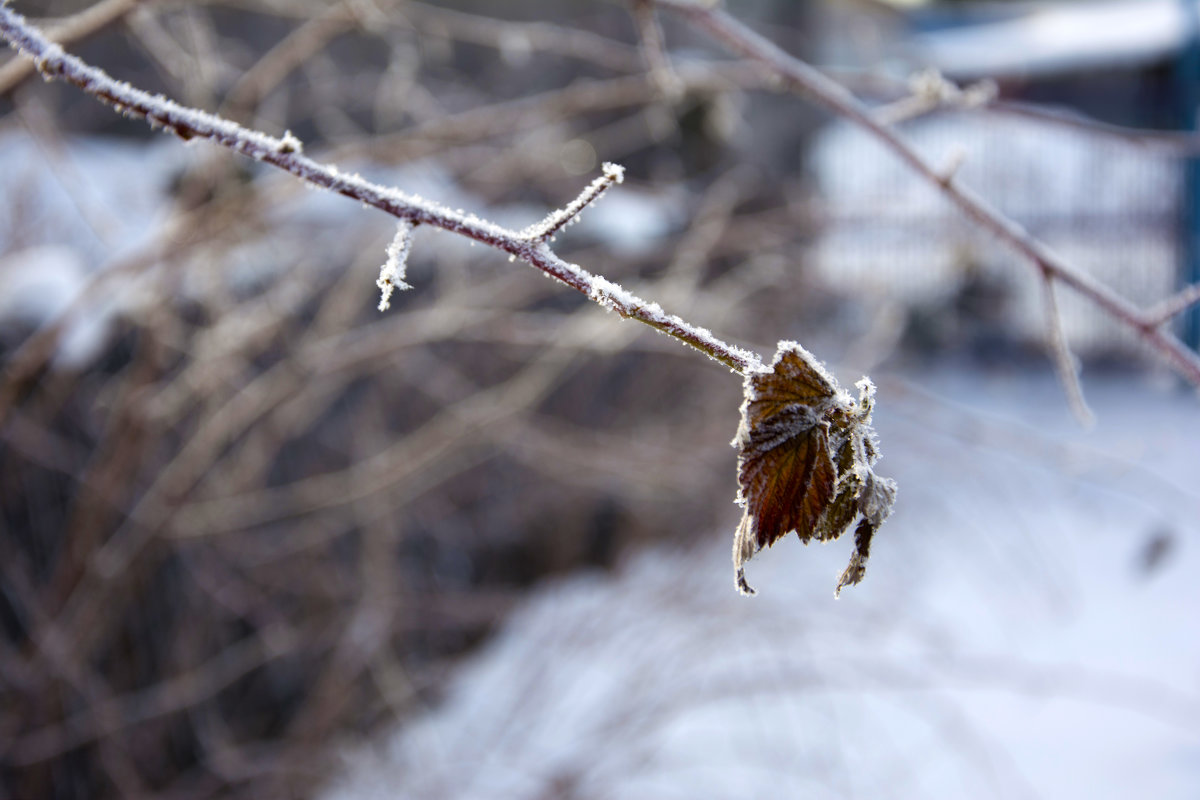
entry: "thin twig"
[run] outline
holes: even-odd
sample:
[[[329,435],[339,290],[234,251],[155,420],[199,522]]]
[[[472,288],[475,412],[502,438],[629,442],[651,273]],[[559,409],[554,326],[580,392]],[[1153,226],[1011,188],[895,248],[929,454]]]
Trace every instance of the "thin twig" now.
[[[296,67],[310,59],[333,39],[353,26],[356,20],[344,5],[335,3],[316,16],[296,28],[258,60],[251,68],[243,72],[224,99],[222,111],[233,116],[244,115],[272,89],[281,83]]]
[[[206,112],[193,109],[114,80],[104,72],[66,53],[13,10],[0,5],[0,36],[36,62],[37,67],[49,78],[69,82],[127,115],[144,118],[153,127],[159,127],[184,139],[207,139],[258,161],[274,165],[311,184],[331,190],[408,221],[440,228],[505,252],[587,295],[601,306],[648,325],[691,346],[740,373],[761,363],[756,354],[721,341],[709,331],[664,312],[658,305],[637,297],[614,284],[558,257],[545,242],[505,228],[471,214],[457,212],[436,203],[367,180],[358,175],[342,173],[335,166],[322,164],[300,154],[301,142],[289,133],[279,139]]]
[[[1111,288],[1064,261],[1012,219],[1006,216],[961,182],[948,179],[893,129],[875,119],[871,110],[849,91],[806,63],[790,55],[774,44],[717,8],[687,0],[655,0],[660,6],[679,13],[735,53],[756,63],[776,77],[785,87],[812,99],[829,110],[861,126],[923,179],[939,188],[965,215],[1025,257],[1038,269],[1070,287],[1130,328],[1190,383],[1200,387],[1200,356],[1188,349],[1179,339],[1156,324],[1146,313]]]
[[[380,272],[377,284],[381,291],[381,297],[378,310],[383,311],[389,309],[392,293],[398,289],[402,291],[412,287],[405,281],[408,255],[411,249],[413,224],[406,220],[401,220],[393,239],[387,249],[387,259]]]
[[[1149,322],[1158,326],[1164,325],[1176,316],[1186,311],[1193,306],[1200,304],[1200,282],[1186,287],[1175,294],[1165,299],[1145,312]]]
[[[666,101],[676,102],[683,94],[682,82],[673,69],[666,51],[663,33],[656,16],[652,0],[632,0],[631,9],[638,31],[643,57],[652,79]]]
[[[1137,147],[1158,150],[1178,156],[1191,156],[1200,155],[1200,136],[1193,132],[1134,128],[1104,122],[1071,110],[1009,100],[994,99],[983,106],[990,112],[1023,118],[1074,129],[1090,134],[1117,140]]]
[[[576,222],[583,211],[598,199],[612,186],[624,182],[624,169],[616,164],[604,163],[602,171],[602,175],[594,180],[574,201],[550,214],[546,219],[522,232],[525,237],[538,242],[546,242],[561,229]]]
[[[1077,359],[1071,351],[1065,331],[1056,295],[1054,278],[1048,274],[1043,274],[1043,292],[1048,342],[1059,378],[1067,397],[1069,407],[1080,424],[1086,428],[1093,426],[1095,422],[1095,416],[1086,403],[1079,379],[1079,367]]]

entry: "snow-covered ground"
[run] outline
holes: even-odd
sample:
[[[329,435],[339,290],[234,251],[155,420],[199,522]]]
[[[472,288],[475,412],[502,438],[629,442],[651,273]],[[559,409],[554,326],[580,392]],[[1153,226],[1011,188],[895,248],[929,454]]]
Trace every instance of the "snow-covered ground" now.
[[[636,556],[616,574],[573,577],[541,588],[453,681],[444,702],[375,746],[348,754],[344,773],[325,793],[326,800],[382,798],[963,798],[1196,798],[1200,793],[1200,520],[1198,405],[1194,394],[1163,390],[1132,376],[1095,377],[1085,382],[1100,424],[1088,433],[1073,425],[1053,381],[1016,376],[944,375],[913,382],[883,379],[877,420],[884,450],[878,469],[901,483],[897,511],[878,536],[866,581],[834,601],[833,586],[849,552],[848,542],[804,547],[790,537],[750,562],[748,575],[760,594],[747,600],[734,591],[727,530],[714,531],[710,545],[690,554],[655,551]]]

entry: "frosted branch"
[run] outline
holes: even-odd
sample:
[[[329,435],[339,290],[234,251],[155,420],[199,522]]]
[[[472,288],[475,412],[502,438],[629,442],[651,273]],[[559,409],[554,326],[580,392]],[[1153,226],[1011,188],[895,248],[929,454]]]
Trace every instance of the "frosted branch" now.
[[[622,183],[624,179],[624,170],[622,166],[607,162],[602,165],[602,175],[594,180],[576,199],[566,206],[553,212],[544,220],[526,230],[523,235],[535,242],[545,242],[561,229],[578,221],[580,213],[600,198],[612,185]]]
[[[405,280],[408,255],[411,249],[413,224],[406,220],[400,220],[397,230],[386,251],[387,259],[380,272],[376,285],[381,289],[381,298],[377,309],[382,312],[390,308],[390,299],[395,290],[403,291],[412,288]]]
[[[1200,282],[1186,287],[1177,293],[1167,298],[1155,306],[1146,311],[1146,316],[1149,323],[1158,326],[1164,325],[1176,316],[1184,312],[1193,306],[1200,304]]]
[[[76,43],[92,35],[133,12],[143,0],[102,0],[93,6],[59,21],[48,30],[49,38],[63,45]],[[27,60],[14,59],[0,67],[0,95],[6,95],[10,93],[33,73],[36,67]]]
[[[678,13],[738,55],[753,62],[776,78],[783,87],[816,101],[820,105],[860,126],[924,180],[934,185],[970,219],[1023,256],[1039,271],[1066,285],[1130,328],[1182,376],[1196,386],[1200,386],[1200,357],[1125,297],[1062,259],[1018,224],[959,181],[949,179],[892,128],[876,119],[871,109],[844,87],[830,79],[808,64],[794,57],[711,4],[689,0],[654,0],[658,5]]]
[[[567,207],[555,213],[530,232],[518,232],[401,191],[372,182],[356,174],[342,173],[336,166],[319,163],[301,154],[301,142],[289,133],[279,139],[209,113],[181,105],[161,95],[152,95],[115,79],[66,52],[6,5],[0,5],[0,37],[32,60],[47,79],[60,80],[76,86],[128,116],[145,118],[150,125],[188,140],[206,139],[262,162],[276,166],[313,185],[321,187],[379,209],[413,225],[421,224],[439,228],[507,253],[584,294],[606,308],[650,326],[698,350],[741,374],[762,365],[757,355],[721,341],[709,331],[689,323],[591,273],[558,257],[547,247],[546,238],[574,218],[609,186],[622,180],[623,168],[606,164],[604,175]]]

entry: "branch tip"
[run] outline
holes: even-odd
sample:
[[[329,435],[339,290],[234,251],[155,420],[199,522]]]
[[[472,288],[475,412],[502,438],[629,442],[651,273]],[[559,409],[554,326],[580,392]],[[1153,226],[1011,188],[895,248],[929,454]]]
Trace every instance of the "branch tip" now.
[[[1200,283],[1189,285],[1147,310],[1146,315],[1148,325],[1154,328],[1160,327],[1171,321],[1175,317],[1200,303]]]
[[[1083,428],[1090,429],[1095,423],[1095,417],[1085,399],[1079,379],[1079,362],[1071,350],[1066,334],[1056,296],[1054,275],[1048,272],[1043,272],[1043,282],[1047,335],[1054,363],[1072,413]]]
[[[602,166],[602,174],[594,180],[568,205],[554,211],[541,222],[526,229],[522,234],[527,240],[538,243],[552,241],[555,233],[563,228],[578,222],[582,211],[598,200],[612,185],[624,183],[625,170],[623,166],[610,162],[604,162]]]
[[[379,312],[389,309],[392,294],[397,290],[403,291],[412,288],[405,280],[407,260],[411,247],[411,233],[415,225],[408,220],[400,220],[397,230],[386,251],[387,259],[381,269],[376,284],[381,291],[381,298],[378,307]]]

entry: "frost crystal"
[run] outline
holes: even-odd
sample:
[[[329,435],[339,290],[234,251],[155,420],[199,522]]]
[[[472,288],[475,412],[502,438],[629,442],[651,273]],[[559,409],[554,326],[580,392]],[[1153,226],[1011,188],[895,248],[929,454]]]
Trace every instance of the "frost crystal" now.
[[[390,308],[390,300],[394,291],[398,289],[402,291],[412,287],[405,280],[407,260],[411,247],[413,224],[407,220],[400,220],[396,233],[387,249],[387,259],[381,270],[376,283],[382,292],[378,308],[381,312]]]
[[[604,162],[602,165],[603,176],[614,183],[619,184],[623,183],[625,172],[625,168],[621,165],[610,162]]]

